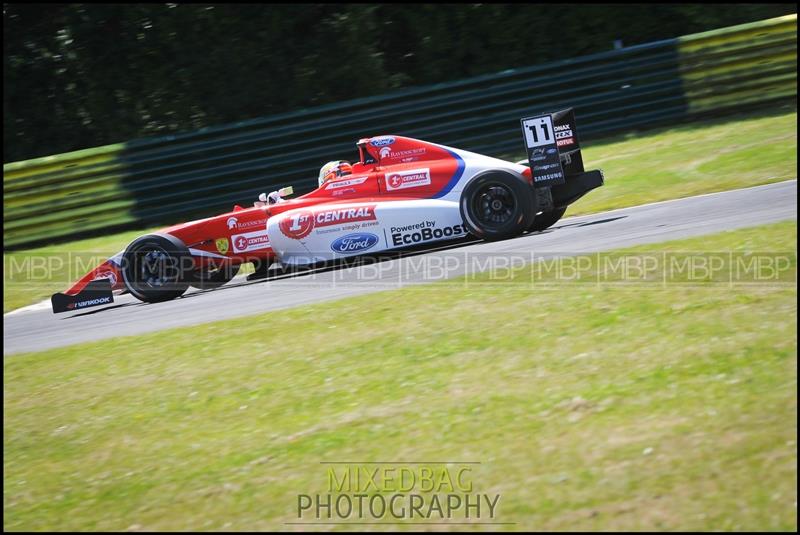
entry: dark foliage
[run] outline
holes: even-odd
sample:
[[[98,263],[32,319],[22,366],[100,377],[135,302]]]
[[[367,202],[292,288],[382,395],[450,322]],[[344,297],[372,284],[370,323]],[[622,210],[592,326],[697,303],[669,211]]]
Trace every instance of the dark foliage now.
[[[626,46],[795,12],[795,4],[650,4],[646,5],[402,4],[299,5],[105,4],[4,4],[4,162],[12,161],[267,115],[358,97],[373,95],[404,87],[442,82],[611,49],[616,39]]]

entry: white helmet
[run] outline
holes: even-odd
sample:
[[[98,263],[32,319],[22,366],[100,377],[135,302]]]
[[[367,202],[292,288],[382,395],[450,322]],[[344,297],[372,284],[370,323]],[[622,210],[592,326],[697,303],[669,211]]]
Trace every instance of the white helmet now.
[[[321,167],[318,179],[318,183],[320,187],[329,180],[346,175],[352,174],[352,165],[346,161],[330,161]]]

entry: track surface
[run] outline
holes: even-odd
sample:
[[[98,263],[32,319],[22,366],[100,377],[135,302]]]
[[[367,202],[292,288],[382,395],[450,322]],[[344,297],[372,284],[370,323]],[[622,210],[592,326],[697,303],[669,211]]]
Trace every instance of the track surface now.
[[[564,219],[546,232],[529,234],[510,240],[491,243],[476,242],[456,248],[448,247],[364,266],[317,270],[301,275],[249,282],[240,276],[221,289],[210,291],[190,291],[184,297],[165,303],[145,304],[128,295],[116,297],[113,305],[71,314],[54,315],[49,308],[8,313],[4,318],[4,355],[21,352],[36,351],[117,336],[138,334],[331,300],[429,281],[440,276],[445,271],[451,277],[474,271],[491,259],[522,261],[534,253],[541,258],[589,253],[706,234],[797,218],[797,181],[793,180],[764,186],[704,195]]]

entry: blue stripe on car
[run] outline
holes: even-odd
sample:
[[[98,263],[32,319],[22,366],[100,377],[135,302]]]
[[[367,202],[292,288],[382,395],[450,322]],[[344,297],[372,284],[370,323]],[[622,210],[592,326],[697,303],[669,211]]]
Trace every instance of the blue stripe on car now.
[[[464,173],[465,167],[465,162],[459,155],[452,151],[445,149],[452,156],[457,160],[458,167],[454,175],[444,187],[444,188],[431,198],[440,198],[448,194],[458,182]]]

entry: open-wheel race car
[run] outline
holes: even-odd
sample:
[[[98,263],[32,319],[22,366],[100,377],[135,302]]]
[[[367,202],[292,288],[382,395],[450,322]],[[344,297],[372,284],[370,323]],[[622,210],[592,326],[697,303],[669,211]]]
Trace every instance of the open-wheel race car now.
[[[291,187],[261,197],[251,208],[235,207],[231,212],[169,227],[138,238],[76,282],[67,292],[54,294],[51,300],[54,312],[72,311],[113,302],[113,291],[128,292],[143,302],[156,302],[178,298],[191,286],[203,289],[219,287],[235,276],[242,263],[254,262],[263,270],[274,262],[287,267],[313,264],[446,240],[462,239],[470,235],[485,240],[509,239],[529,231],[542,231],[557,222],[569,205],[604,182],[601,170],[585,172],[572,109],[521,119],[528,159],[515,163],[408,137],[385,135],[362,139],[357,142],[359,161],[320,178],[319,188],[291,200]]]

